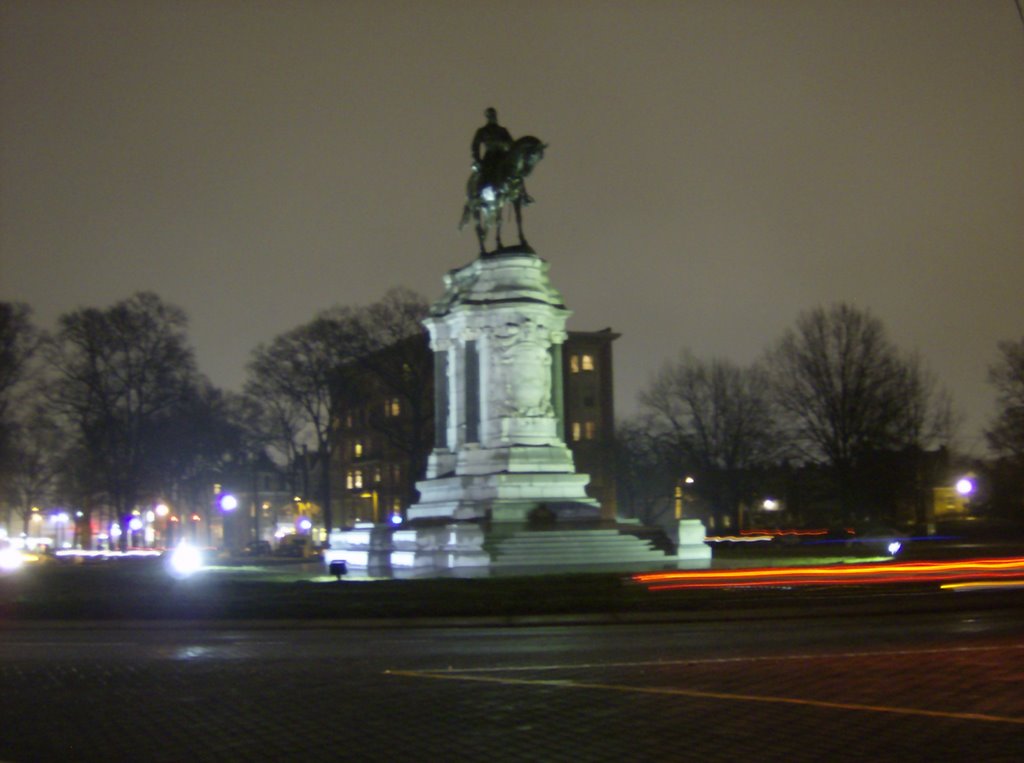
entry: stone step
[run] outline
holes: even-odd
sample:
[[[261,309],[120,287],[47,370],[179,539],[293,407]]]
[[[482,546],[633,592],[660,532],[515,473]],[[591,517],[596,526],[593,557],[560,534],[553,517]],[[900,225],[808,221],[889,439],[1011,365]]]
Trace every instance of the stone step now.
[[[520,532],[502,540],[497,544],[492,557],[492,566],[510,567],[567,565],[606,565],[644,563],[662,563],[672,559],[658,549],[653,547],[650,542],[613,530],[576,530],[578,531]]]
[[[570,566],[598,565],[605,566],[623,563],[631,564],[636,563],[673,563],[674,559],[663,554],[649,555],[636,555],[619,554],[606,556],[583,555],[577,556],[550,556],[520,555],[491,559],[491,565],[495,567],[522,567],[535,565],[552,566],[552,567],[561,565]]]
[[[498,560],[514,556],[542,556],[552,558],[563,556],[585,556],[602,557],[628,555],[633,556],[641,555],[654,557],[659,556],[665,556],[663,551],[642,546],[617,546],[589,547],[583,546],[559,548],[537,547],[519,547],[511,549],[498,546],[493,555]]]

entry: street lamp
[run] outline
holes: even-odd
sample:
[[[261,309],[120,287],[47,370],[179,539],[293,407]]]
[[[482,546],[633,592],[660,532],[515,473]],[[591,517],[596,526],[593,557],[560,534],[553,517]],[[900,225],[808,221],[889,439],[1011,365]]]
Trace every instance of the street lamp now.
[[[29,525],[29,536],[34,539],[38,538],[42,534],[41,526],[43,518],[39,512],[38,507],[32,507],[32,512]],[[32,540],[30,545],[34,546],[38,544],[38,540]],[[28,540],[26,547],[27,549]]]
[[[236,550],[236,535],[234,519],[230,519],[238,506],[238,501],[236,497],[228,492],[220,496],[219,503],[221,509],[224,515],[223,521],[224,546],[227,550],[232,552]]]
[[[954,487],[957,494],[960,500],[959,511],[964,516],[970,515],[970,506],[972,498],[976,490],[975,478],[973,474],[968,474],[958,479]]]

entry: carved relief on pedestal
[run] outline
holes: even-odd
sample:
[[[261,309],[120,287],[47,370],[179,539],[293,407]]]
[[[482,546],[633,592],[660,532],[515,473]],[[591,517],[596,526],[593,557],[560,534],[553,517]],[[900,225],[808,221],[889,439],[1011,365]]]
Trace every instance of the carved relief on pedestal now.
[[[516,418],[550,417],[554,415],[551,397],[551,385],[550,332],[547,327],[527,317],[518,316],[518,321],[509,321],[492,329],[491,338],[494,356],[495,389],[501,402],[504,415]]]

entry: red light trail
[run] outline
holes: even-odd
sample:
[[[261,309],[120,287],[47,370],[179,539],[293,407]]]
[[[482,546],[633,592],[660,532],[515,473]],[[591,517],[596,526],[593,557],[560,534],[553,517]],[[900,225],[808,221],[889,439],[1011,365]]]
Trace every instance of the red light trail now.
[[[904,562],[743,569],[739,570],[709,570],[648,573],[633,575],[632,581],[646,585],[652,591],[709,588],[819,586],[858,585],[904,583],[970,581],[974,588],[988,581],[993,585],[1024,584],[1024,557],[962,560],[953,562]]]

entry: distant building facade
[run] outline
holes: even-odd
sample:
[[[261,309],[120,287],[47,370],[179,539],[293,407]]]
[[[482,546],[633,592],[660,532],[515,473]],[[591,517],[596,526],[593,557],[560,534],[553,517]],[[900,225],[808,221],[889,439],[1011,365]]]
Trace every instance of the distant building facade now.
[[[424,478],[426,462],[433,444],[433,359],[425,332],[382,353],[402,354],[407,377],[422,380],[416,384],[389,383],[388,379],[363,368],[356,369],[339,384],[339,393],[345,396],[344,412],[334,424],[335,447],[331,473],[331,492],[337,527],[349,527],[358,522],[386,523],[404,521],[406,508],[416,500],[415,482]],[[576,470],[592,477],[586,493],[601,503],[602,517],[614,520],[616,513],[613,454],[614,428],[612,342],[620,336],[609,329],[593,332],[569,332],[562,351],[562,436],[573,454]]]

